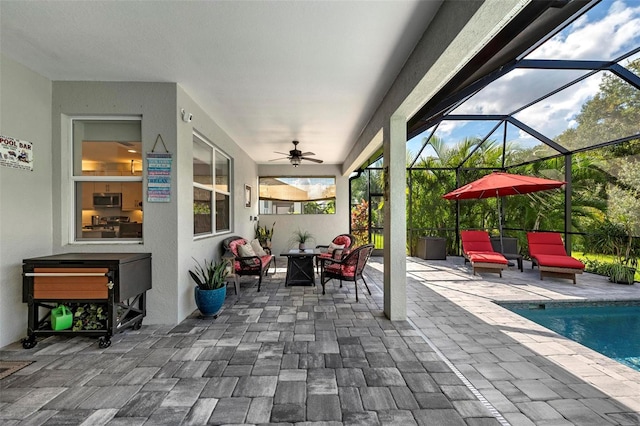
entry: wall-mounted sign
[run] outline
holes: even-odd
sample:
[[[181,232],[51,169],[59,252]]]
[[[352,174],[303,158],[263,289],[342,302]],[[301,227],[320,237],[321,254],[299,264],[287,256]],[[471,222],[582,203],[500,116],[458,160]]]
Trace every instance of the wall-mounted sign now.
[[[11,168],[33,171],[33,143],[28,141],[20,140],[0,135],[0,165]]]
[[[172,155],[167,149],[161,136],[158,135],[151,152],[146,153],[147,165],[147,202],[171,202],[171,177]],[[154,152],[158,141],[161,141],[166,153],[158,153]]]
[[[147,179],[148,177],[147,188],[148,202],[171,202],[171,171],[172,155],[169,153],[147,153]]]

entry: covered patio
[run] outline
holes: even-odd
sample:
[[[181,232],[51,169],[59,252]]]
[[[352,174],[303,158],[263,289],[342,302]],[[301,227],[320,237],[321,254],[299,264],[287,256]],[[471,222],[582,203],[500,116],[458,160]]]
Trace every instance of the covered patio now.
[[[562,279],[540,279],[527,261],[523,273],[511,267],[501,279],[492,274],[473,276],[461,257],[449,257],[445,262],[407,258],[408,320],[390,322],[383,313],[383,266],[379,258],[372,258],[365,274],[373,295],[364,294],[356,304],[352,283],[328,282],[326,296],[321,296],[321,287],[284,286],[284,268],[264,279],[261,293],[257,293],[257,279],[243,277],[240,297],[230,296],[217,319],[200,319],[197,311],[177,326],[147,325],[114,336],[112,347],[100,350],[94,338],[53,336],[43,340],[33,349],[26,352],[18,342],[1,350],[0,359],[35,361],[0,382],[0,418],[3,424],[162,424],[259,424],[266,423],[439,425],[630,424],[640,423],[640,373],[618,363],[501,308],[493,301],[639,299],[637,287],[609,284],[604,277],[585,273],[575,286]]]

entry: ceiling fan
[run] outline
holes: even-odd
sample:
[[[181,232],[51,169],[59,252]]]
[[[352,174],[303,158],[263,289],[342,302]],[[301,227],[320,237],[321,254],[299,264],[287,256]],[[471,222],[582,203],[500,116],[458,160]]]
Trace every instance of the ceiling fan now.
[[[283,159],[288,159],[294,167],[298,167],[301,163],[302,159],[303,160],[309,161],[317,163],[323,163],[323,161],[318,159],[308,157],[308,156],[317,155],[312,152],[304,152],[304,153],[297,149],[297,145],[299,144],[299,141],[295,140],[291,142],[294,144],[294,149],[290,150],[288,154],[280,152],[275,152],[275,153],[284,155],[287,157],[274,159],[269,161],[275,161]]]

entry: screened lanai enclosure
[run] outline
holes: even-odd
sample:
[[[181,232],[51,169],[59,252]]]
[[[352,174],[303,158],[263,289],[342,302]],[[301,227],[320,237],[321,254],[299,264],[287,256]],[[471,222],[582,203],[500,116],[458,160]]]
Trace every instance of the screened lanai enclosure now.
[[[494,64],[478,73],[480,65],[443,90],[408,121],[407,162],[407,252],[414,255],[420,236],[445,236],[448,254],[459,254],[459,232],[464,229],[484,229],[497,236],[501,214],[504,236],[517,237],[521,253],[526,255],[526,232],[535,230],[561,232],[570,251],[585,254],[596,252],[615,256],[619,247],[603,244],[603,236],[617,235],[630,241],[630,250],[624,254],[637,260],[640,231],[640,3],[633,0],[566,3],[558,10],[547,9],[531,22],[537,31],[524,32],[512,29],[511,39],[494,50],[488,63]],[[351,177],[351,232],[364,242],[373,242],[378,249],[383,247],[383,159],[378,155]],[[565,181],[566,185],[560,189],[506,197],[452,201],[442,199],[443,194],[492,172],[501,171]]]

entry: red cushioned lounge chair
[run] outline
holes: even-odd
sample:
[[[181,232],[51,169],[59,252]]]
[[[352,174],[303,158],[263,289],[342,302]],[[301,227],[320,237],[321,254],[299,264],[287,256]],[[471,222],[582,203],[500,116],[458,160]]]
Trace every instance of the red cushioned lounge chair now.
[[[470,262],[472,266],[473,274],[476,275],[476,272],[489,272],[498,273],[502,278],[502,270],[508,268],[508,260],[501,254],[494,251],[487,232],[483,231],[461,231],[461,237],[463,254],[466,260]]]
[[[576,283],[576,274],[581,274],[586,266],[582,262],[568,255],[567,255],[561,235],[559,233],[547,232],[529,232],[527,236],[530,256],[532,260],[532,268],[537,265],[540,272],[540,279],[543,280],[543,275],[572,279],[574,286]]]

